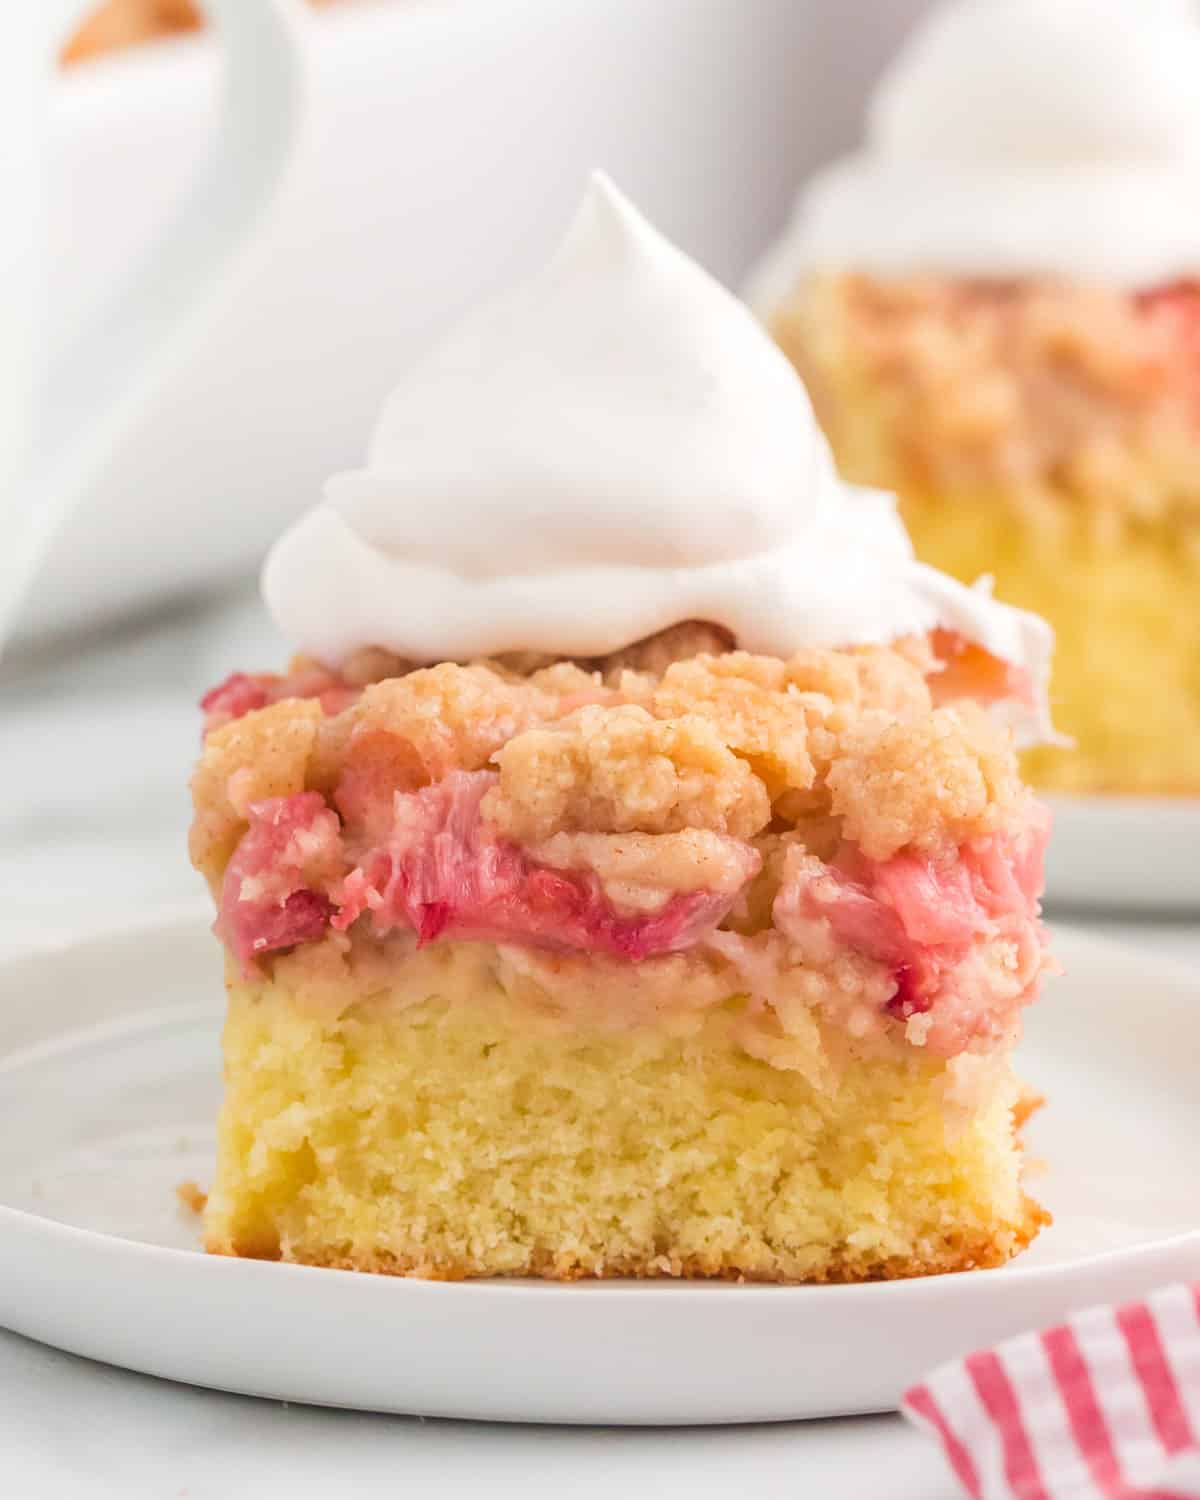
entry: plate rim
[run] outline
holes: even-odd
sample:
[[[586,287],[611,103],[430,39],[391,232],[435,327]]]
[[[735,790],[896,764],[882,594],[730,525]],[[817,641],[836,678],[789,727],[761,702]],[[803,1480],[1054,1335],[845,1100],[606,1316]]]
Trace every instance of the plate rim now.
[[[1074,810],[1087,809],[1119,810],[1133,812],[1146,812],[1162,810],[1177,811],[1181,808],[1190,814],[1200,815],[1200,796],[1195,796],[1164,793],[1156,795],[1117,793],[1077,793],[1057,791],[1033,787],[1034,794],[1052,807],[1063,806]]]
[[[1167,795],[1087,794],[1033,789],[1052,814],[1052,834],[1046,854],[1046,903],[1052,911],[1103,913],[1175,920],[1200,913],[1200,869],[1190,857],[1200,828],[1200,797]],[[1130,859],[1112,859],[1110,844],[1125,839]]]

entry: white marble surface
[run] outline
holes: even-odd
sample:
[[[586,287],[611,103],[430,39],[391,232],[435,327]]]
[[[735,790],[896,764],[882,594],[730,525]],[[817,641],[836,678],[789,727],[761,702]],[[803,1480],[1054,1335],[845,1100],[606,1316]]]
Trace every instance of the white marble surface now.
[[[188,769],[196,757],[200,733],[199,696],[235,668],[276,668],[288,653],[250,590],[227,599],[125,627],[97,640],[67,640],[55,648],[0,661],[0,718],[6,783],[21,793],[0,805],[0,880],[6,893],[0,916],[0,950],[35,941],[48,932],[124,923],[204,899],[202,882],[187,863]]]
[[[6,1335],[0,1335],[0,1450],[4,1456],[3,1494],[17,1500],[338,1500],[430,1495],[456,1500],[537,1500],[569,1494],[573,1499],[694,1500],[754,1496],[761,1500],[952,1500],[958,1493],[934,1448],[894,1416],[724,1429],[623,1429],[522,1427],[399,1418],[301,1408],[173,1386],[88,1363]]]
[[[766,1500],[950,1500],[957,1492],[934,1449],[893,1417],[722,1430],[618,1430],[497,1427],[312,1410],[174,1386],[96,1365],[0,1332],[0,1493],[8,1500],[274,1500],[335,1500],[431,1492],[447,1497],[631,1496],[696,1497],[752,1494]],[[202,892],[183,851],[189,810],[184,781],[198,741],[197,697],[234,667],[275,667],[286,653],[251,595],[246,594],[95,640],[0,664],[0,719],[7,798],[0,806],[0,953],[67,931],[90,929],[200,902]],[[1200,921],[1131,922],[1092,916],[1087,926],[1194,966],[1200,965]]]

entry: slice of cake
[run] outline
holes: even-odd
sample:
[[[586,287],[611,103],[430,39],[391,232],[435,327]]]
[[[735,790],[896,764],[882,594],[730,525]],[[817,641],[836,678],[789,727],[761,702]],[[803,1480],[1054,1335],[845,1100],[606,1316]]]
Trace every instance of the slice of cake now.
[[[1200,23],[1185,5],[1097,0],[955,0],[937,7],[886,76],[870,108],[867,149],[825,171],[802,193],[793,226],[756,275],[750,296],[805,379],[844,476],[896,490],[919,556],[965,580],[989,571],[1003,597],[1045,615],[1056,628],[1054,715],[1075,748],[1033,750],[1026,768],[1037,784],[1073,792],[1200,793],[1200,380],[1200,94]]]
[[[306,652],[285,676],[237,674],[208,695],[190,848],[216,899],[229,996],[218,1163],[204,1218],[210,1251],[422,1276],[697,1276],[816,1282],[915,1275],[1001,1264],[1027,1244],[1047,1216],[1023,1192],[1018,1127],[1028,1103],[1010,1062],[1022,1015],[1049,964],[1038,906],[1047,817],[1018,778],[1011,736],[1043,725],[1046,627],[914,562],[886,499],[838,483],[793,371],[740,306],[650,229],[603,179],[597,179],[564,246],[540,277],[472,318],[389,399],[364,470],[342,478],[274,550],[264,581],[278,621]]]

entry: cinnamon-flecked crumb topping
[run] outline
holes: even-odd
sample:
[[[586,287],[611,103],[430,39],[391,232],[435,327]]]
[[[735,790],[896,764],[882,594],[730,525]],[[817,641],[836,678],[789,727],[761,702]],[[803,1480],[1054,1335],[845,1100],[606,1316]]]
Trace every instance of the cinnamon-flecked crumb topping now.
[[[529,730],[512,738],[495,756],[501,778],[484,811],[502,833],[520,842],[542,841],[561,831],[672,833],[699,827],[747,839],[762,829],[771,817],[765,787],[708,722],[690,715],[658,720],[640,706],[583,707],[551,727]]]
[[[420,944],[455,937],[654,965],[686,949],[761,985],[770,973],[779,996],[798,993],[796,972],[854,974],[859,1035],[864,1012],[901,1028],[910,1043],[956,1048],[1011,1034],[1011,1012],[1033,994],[1043,963],[1037,916],[1041,843],[1026,832],[1043,825],[1019,779],[1008,735],[981,707],[1010,686],[1003,664],[940,633],[894,646],[804,651],[787,660],[741,652],[711,627],[687,625],[599,661],[547,661],[540,656],[412,669],[383,653],[358,653],[352,676],[401,669],[377,681],[353,681],[301,661],[289,677],[239,675],[206,698],[212,726],[193,783],[192,855],[220,900],[219,932],[243,966],[340,934],[412,932]],[[980,975],[991,964],[1004,976],[1002,1014],[990,1012]],[[975,950],[970,983],[955,978]]]
[[[999,829],[1022,793],[1007,736],[973,703],[936,709],[912,722],[897,720],[884,710],[872,709],[861,714],[839,739],[839,755],[826,774],[833,812],[842,818],[843,835],[871,859],[886,860],[904,848],[927,852]]]

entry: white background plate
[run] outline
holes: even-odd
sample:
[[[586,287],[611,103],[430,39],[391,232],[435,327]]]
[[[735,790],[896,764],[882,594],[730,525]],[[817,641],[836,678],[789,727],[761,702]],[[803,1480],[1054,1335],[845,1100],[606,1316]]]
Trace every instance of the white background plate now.
[[[1047,899],[1072,906],[1143,912],[1200,912],[1200,798],[1096,798],[1049,797],[1055,823],[1047,854]]]
[[[71,1351],[181,1381],[290,1400],[422,1414],[566,1422],[682,1423],[769,1420],[889,1408],[906,1384],[939,1360],[1098,1300],[1126,1298],[1172,1278],[1200,1277],[1200,1207],[1195,1176],[1200,985],[1185,972],[1075,934],[1059,933],[1058,950],[1070,972],[1031,1013],[1024,1073],[1052,1099],[1033,1133],[1034,1151],[1054,1164],[1036,1188],[1058,1219],[1020,1263],[1001,1271],[863,1287],[784,1288],[673,1284],[435,1284],[206,1257],[196,1252],[197,1224],[175,1206],[173,1185],[189,1175],[207,1180],[218,1086],[219,962],[211,937],[190,922],[95,938],[0,965],[0,1226],[0,1324]]]

